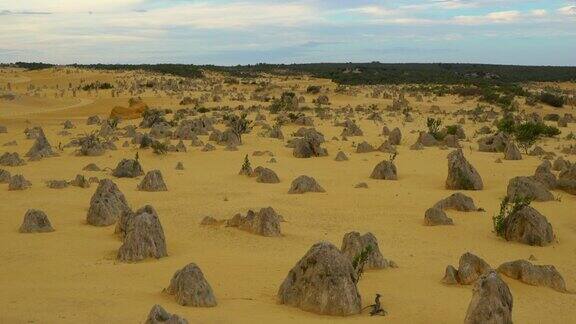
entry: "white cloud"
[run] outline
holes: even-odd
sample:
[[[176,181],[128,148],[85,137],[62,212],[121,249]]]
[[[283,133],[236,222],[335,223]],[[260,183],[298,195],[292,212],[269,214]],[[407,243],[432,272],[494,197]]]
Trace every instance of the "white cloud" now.
[[[318,22],[323,19],[308,5],[293,3],[272,3],[268,4],[244,2],[232,4],[211,4],[207,3],[183,4],[171,7],[121,15],[110,16],[109,23],[115,26],[128,27],[138,27],[145,26],[162,27],[187,26],[199,28],[242,28],[265,25],[278,26],[294,26],[314,22]]]
[[[17,1],[13,0],[0,0],[0,10],[8,10],[14,12],[42,12],[65,13],[98,12],[112,12],[120,10],[126,10],[134,7],[144,2],[143,0],[97,0],[93,1],[81,0],[21,0]]]
[[[562,7],[558,9],[558,11],[561,15],[570,16],[576,16],[576,5],[571,5],[563,7]]]
[[[474,16],[470,15],[457,16],[453,18],[453,22],[458,24],[471,25],[494,24],[507,24],[512,23],[525,22],[530,19],[534,19],[541,18],[546,16],[546,10],[533,10],[527,13],[519,12],[521,11],[512,10],[510,11],[505,11],[495,12],[489,13],[485,15],[478,15]]]
[[[541,9],[536,9],[534,10],[533,10],[529,13],[534,17],[543,17],[547,16],[547,10]]]
[[[346,10],[349,12],[373,16],[386,16],[396,14],[400,13],[399,12],[398,10],[388,8],[381,6],[362,6],[364,7],[359,7]]]

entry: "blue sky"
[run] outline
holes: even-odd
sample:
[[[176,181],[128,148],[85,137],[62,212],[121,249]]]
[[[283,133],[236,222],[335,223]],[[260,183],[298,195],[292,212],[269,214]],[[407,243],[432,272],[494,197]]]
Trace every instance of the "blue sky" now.
[[[437,0],[401,1],[339,0],[278,1],[248,0],[243,1],[141,0],[0,0],[0,62],[39,61],[63,64],[72,63],[156,63],[160,62],[227,65],[256,63],[353,62],[379,61],[384,62],[463,62],[536,65],[576,65],[576,0]]]

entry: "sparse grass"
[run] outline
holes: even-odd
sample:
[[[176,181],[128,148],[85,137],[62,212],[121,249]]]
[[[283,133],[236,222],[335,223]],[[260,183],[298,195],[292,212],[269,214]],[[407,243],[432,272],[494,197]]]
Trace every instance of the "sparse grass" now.
[[[373,248],[371,245],[367,245],[361,252],[355,256],[352,262],[353,267],[356,273],[356,277],[355,282],[358,283],[363,273],[365,264],[368,260],[369,255],[373,252]]]
[[[510,215],[513,214],[524,207],[530,205],[531,201],[529,198],[523,197],[516,197],[513,201],[507,196],[501,200],[499,213],[492,218],[494,231],[498,236],[503,237],[505,233],[504,223],[504,219]]]

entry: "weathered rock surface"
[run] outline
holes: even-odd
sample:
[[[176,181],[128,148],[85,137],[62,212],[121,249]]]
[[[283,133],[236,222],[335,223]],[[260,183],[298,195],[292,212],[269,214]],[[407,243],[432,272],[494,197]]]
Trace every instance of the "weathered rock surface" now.
[[[525,206],[503,219],[504,238],[509,241],[514,241],[530,245],[545,246],[551,243],[554,238],[553,228],[546,218],[535,209],[530,206]]]
[[[465,158],[461,149],[458,149],[448,154],[448,176],[446,180],[446,188],[453,190],[483,190],[483,182],[479,174],[476,170]]]
[[[529,177],[514,177],[509,181],[507,189],[507,196],[513,200],[516,199],[527,198],[531,200],[540,201],[549,201],[554,200],[554,197],[550,191],[541,183]]]
[[[32,183],[26,179],[25,179],[23,175],[18,174],[11,177],[10,182],[9,180],[8,190],[12,191],[21,190],[25,190],[31,187]]]
[[[441,209],[435,208],[429,208],[425,213],[424,220],[424,224],[427,226],[449,225],[453,225],[453,220],[447,216],[445,212]]]
[[[509,142],[506,146],[506,148],[504,152],[504,159],[507,160],[522,160],[522,155],[520,151],[516,145],[512,142]]]
[[[305,311],[328,315],[346,316],[361,313],[361,299],[355,281],[355,272],[349,259],[332,244],[325,242],[321,242],[312,246],[306,254],[290,271],[280,287],[277,295],[279,303],[299,308]]]
[[[168,287],[164,291],[165,293],[175,296],[177,303],[183,306],[202,307],[213,307],[217,305],[217,302],[211,287],[205,278],[200,268],[195,263],[190,263],[183,268],[177,271],[172,278]]]
[[[47,216],[43,211],[34,209],[29,209],[26,213],[22,224],[19,229],[19,233],[39,233],[50,232],[54,231],[50,222]]]
[[[146,320],[145,324],[188,324],[188,321],[176,314],[171,314],[166,311],[162,306],[158,305],[154,305],[150,311]]]
[[[87,220],[88,224],[96,226],[108,226],[114,224],[124,212],[130,211],[130,209],[124,195],[119,189],[116,184],[109,179],[101,179],[95,192],[90,201],[90,206],[87,215]]]
[[[233,227],[237,227],[242,230],[255,234],[268,237],[281,236],[281,229],[280,224],[282,217],[276,213],[272,207],[265,208],[261,208],[257,213],[251,210],[249,210],[246,216],[244,216],[237,214],[231,219],[226,222],[227,226]]]
[[[464,285],[468,285],[473,283],[484,274],[488,273],[492,269],[489,264],[479,257],[469,252],[462,254],[459,260],[458,270],[451,266],[451,265],[447,267],[445,276],[442,282],[449,284],[453,284],[458,283]]]
[[[156,212],[152,206],[147,205],[137,211],[131,217],[127,217],[126,233],[123,244],[118,251],[117,258],[123,262],[134,262],[143,260],[147,258],[161,258],[167,256],[167,251],[164,232]]]
[[[121,178],[134,178],[145,174],[140,164],[137,160],[131,159],[123,159],[117,166],[113,172],[113,176]]]
[[[493,270],[481,276],[474,286],[472,298],[467,310],[466,316],[464,322],[466,324],[513,324],[512,318],[513,298],[507,285]]]
[[[370,176],[370,178],[374,179],[383,180],[397,180],[397,171],[396,167],[393,162],[385,160],[375,166]]]
[[[19,166],[24,165],[26,164],[24,160],[19,157],[18,153],[14,152],[14,153],[5,152],[1,157],[0,155],[0,165],[5,166]]]
[[[143,191],[151,192],[166,191],[168,190],[161,173],[159,170],[152,170],[147,173],[138,186],[138,190]]]
[[[354,258],[367,248],[369,246],[371,247],[371,251],[368,256],[367,261],[365,265],[365,269],[382,269],[396,266],[394,262],[384,258],[380,250],[378,242],[375,236],[369,232],[362,235],[357,232],[350,232],[344,235],[340,251],[352,262]]]
[[[288,192],[290,194],[301,194],[309,192],[326,192],[317,182],[313,177],[303,175],[298,177],[292,181],[291,187]]]
[[[518,260],[504,263],[498,267],[497,271],[509,277],[534,286],[543,286],[551,288],[560,292],[567,292],[565,281],[561,275],[553,265],[535,265],[525,260]]]
[[[472,211],[476,211],[479,209],[475,205],[472,198],[461,193],[454,193],[448,197],[441,200],[436,203],[433,207],[441,210],[448,209],[454,209],[454,210],[467,212]]]
[[[262,167],[258,166],[260,167],[255,168],[253,172],[253,176],[256,176],[256,181],[260,183],[270,183],[272,184],[281,182],[280,181],[280,180],[276,173],[272,170],[268,168]]]

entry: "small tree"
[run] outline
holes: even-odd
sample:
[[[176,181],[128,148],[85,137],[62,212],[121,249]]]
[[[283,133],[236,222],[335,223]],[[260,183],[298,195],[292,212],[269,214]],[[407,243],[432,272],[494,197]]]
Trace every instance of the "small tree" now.
[[[437,119],[430,117],[427,118],[427,123],[428,131],[432,136],[438,140],[439,140],[443,139],[440,133],[440,127],[442,123],[442,119]]]
[[[355,256],[352,262],[353,267],[356,273],[356,276],[355,283],[358,283],[363,273],[365,264],[367,263],[369,257],[373,250],[373,247],[370,245],[368,245],[359,253]]]
[[[248,176],[252,174],[252,169],[251,164],[249,160],[248,155],[245,155],[244,161],[240,171],[239,174],[242,175],[248,175]]]
[[[151,146],[155,154],[162,155],[167,154],[168,150],[168,145],[159,141],[154,141]]]

